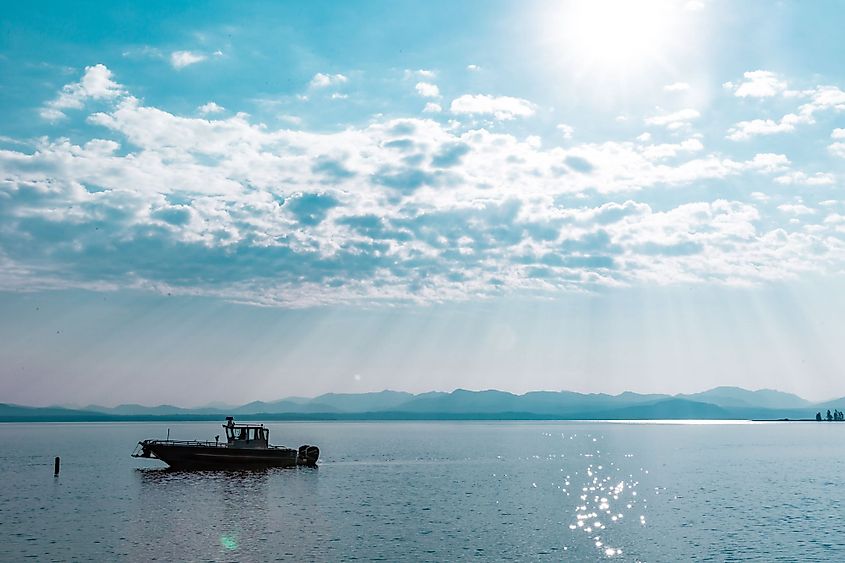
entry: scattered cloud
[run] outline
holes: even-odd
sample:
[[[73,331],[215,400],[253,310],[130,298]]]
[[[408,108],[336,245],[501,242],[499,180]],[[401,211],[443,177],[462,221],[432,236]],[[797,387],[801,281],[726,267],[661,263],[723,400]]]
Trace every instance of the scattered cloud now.
[[[528,117],[535,114],[535,105],[524,99],[506,96],[474,95],[465,94],[451,101],[450,109],[451,113],[460,114],[492,115],[498,120],[504,121],[511,120],[517,117]]]
[[[791,165],[790,161],[784,154],[770,153],[759,153],[754,156],[750,163],[753,168],[768,172],[779,172]]]
[[[481,67],[477,65],[473,64],[468,64],[470,65],[467,65],[466,69],[471,72],[476,72],[481,70]]]
[[[331,86],[335,86],[346,83],[348,79],[344,74],[332,74],[316,73],[308,85],[312,88],[326,88]]]
[[[199,107],[198,110],[201,114],[205,115],[210,114],[223,112],[226,109],[212,101]]]
[[[663,126],[671,130],[677,129],[691,125],[691,121],[698,119],[701,114],[696,110],[691,108],[687,108],[678,111],[669,113],[652,116],[645,119],[645,123],[649,125]]]
[[[54,121],[65,117],[65,110],[83,108],[86,101],[90,99],[97,100],[109,100],[120,96],[124,91],[121,85],[112,80],[112,73],[104,64],[97,64],[92,66],[86,67],[83,75],[79,82],[70,83],[64,86],[56,98],[46,103],[40,110],[41,117],[50,121]]]
[[[439,89],[437,85],[425,82],[418,82],[415,87],[416,91],[420,96],[425,97],[432,98],[436,98],[440,97],[440,93]]]
[[[833,155],[840,158],[845,158],[845,142],[838,142],[828,145],[828,151]]]
[[[788,214],[797,215],[811,215],[815,213],[814,209],[810,208],[803,204],[798,203],[796,204],[782,204],[777,207],[777,209],[784,213]]]
[[[734,141],[740,141],[747,140],[755,136],[789,132],[793,131],[799,120],[797,115],[789,114],[777,122],[770,119],[757,119],[749,121],[741,121],[734,125],[728,132],[727,138]]]
[[[561,134],[564,139],[572,139],[575,129],[571,126],[567,124],[562,123],[555,126]]]
[[[751,97],[758,98],[775,96],[785,91],[788,85],[786,81],[781,78],[774,72],[761,70],[756,70],[743,73],[744,80],[736,84],[731,82],[727,82],[723,85],[726,89],[733,90],[735,96],[740,97]]]
[[[677,157],[680,153],[689,153],[701,151],[704,147],[700,140],[696,138],[691,138],[679,143],[661,144],[656,144],[647,146],[642,149],[642,153],[644,157],[650,160],[658,160]]]
[[[422,112],[429,113],[439,113],[443,110],[440,104],[432,102],[427,102]]]
[[[419,79],[430,80],[436,78],[436,72],[432,70],[428,69],[419,69],[415,70],[407,69],[404,72],[404,76],[406,80],[414,79],[415,78]]]
[[[806,97],[810,98],[808,102],[799,107],[799,114],[807,117],[808,122],[812,122],[811,118],[816,113],[820,111],[831,110],[838,112],[845,110],[845,92],[836,86],[826,85],[821,85],[809,91],[796,93],[796,96]]]
[[[175,51],[171,53],[170,58],[171,66],[178,70],[203,61],[207,59],[206,55],[185,50],[181,51]]]
[[[727,138],[734,141],[745,140],[755,136],[791,132],[795,130],[797,125],[815,123],[815,115],[820,112],[831,110],[837,112],[845,111],[845,92],[835,86],[818,86],[812,90],[787,92],[789,98],[805,98],[806,102],[798,107],[796,112],[787,114],[776,121],[771,119],[759,119],[738,122],[728,132]]]
[[[777,177],[773,180],[777,183],[785,185],[803,185],[812,186],[833,185],[835,182],[835,175],[828,173],[823,173],[819,172],[809,175],[800,171],[793,171]]]

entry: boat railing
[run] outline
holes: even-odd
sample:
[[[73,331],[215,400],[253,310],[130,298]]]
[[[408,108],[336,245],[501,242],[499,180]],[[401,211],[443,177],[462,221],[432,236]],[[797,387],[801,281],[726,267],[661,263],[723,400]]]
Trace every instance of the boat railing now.
[[[164,440],[157,440],[145,440],[141,443],[151,445],[159,444],[168,445],[202,446],[213,447],[227,447],[227,442],[213,441],[185,440],[172,440],[168,439]]]

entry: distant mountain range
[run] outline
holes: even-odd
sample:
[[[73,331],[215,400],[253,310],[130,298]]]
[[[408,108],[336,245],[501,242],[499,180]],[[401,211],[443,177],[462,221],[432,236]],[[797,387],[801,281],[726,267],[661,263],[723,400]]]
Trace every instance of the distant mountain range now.
[[[721,419],[813,419],[816,412],[845,408],[845,398],[819,403],[812,403],[795,395],[774,390],[751,391],[736,387],[718,387],[701,393],[672,395],[625,392],[618,395],[539,391],[517,395],[497,390],[471,391],[460,389],[450,392],[431,392],[419,394],[391,391],[355,394],[326,394],[311,398],[293,397],[271,402],[256,401],[240,406],[216,404],[200,408],[183,408],[169,405],[149,406],[127,404],[111,408],[92,405],[84,408],[32,407],[0,403],[0,421],[98,421],[121,420],[209,420],[231,415],[243,419],[288,420],[454,420],[462,419],[505,420],[555,419],[572,420]]]

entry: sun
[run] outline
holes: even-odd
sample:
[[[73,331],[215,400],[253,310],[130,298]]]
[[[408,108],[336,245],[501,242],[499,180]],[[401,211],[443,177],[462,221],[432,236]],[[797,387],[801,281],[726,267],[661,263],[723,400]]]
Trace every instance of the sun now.
[[[550,13],[544,13],[542,26],[545,43],[557,50],[562,59],[581,69],[607,73],[629,74],[646,70],[652,66],[659,66],[672,56],[671,50],[684,40],[683,7],[679,2],[669,0],[574,0],[560,4]]]

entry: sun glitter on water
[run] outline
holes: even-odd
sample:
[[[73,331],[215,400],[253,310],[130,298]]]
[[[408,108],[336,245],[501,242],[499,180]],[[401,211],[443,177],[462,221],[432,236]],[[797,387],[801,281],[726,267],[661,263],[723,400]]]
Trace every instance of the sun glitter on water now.
[[[578,454],[588,462],[582,474],[567,474],[561,488],[562,492],[568,496],[578,494],[574,514],[575,520],[567,526],[572,532],[585,534],[597,550],[607,558],[615,558],[623,555],[623,550],[616,546],[607,545],[606,533],[612,536],[616,528],[621,525],[626,513],[636,509],[646,509],[646,504],[638,499],[636,490],[640,483],[631,471],[624,476],[622,467],[614,461],[599,461],[607,456],[602,454],[601,449],[596,448],[603,436],[593,437],[588,434],[586,438],[590,446],[589,450]],[[645,516],[640,514],[640,526],[645,526]],[[631,454],[625,454],[623,459],[630,459]],[[644,468],[640,468],[640,472],[647,473]],[[567,437],[561,433],[562,439]]]

